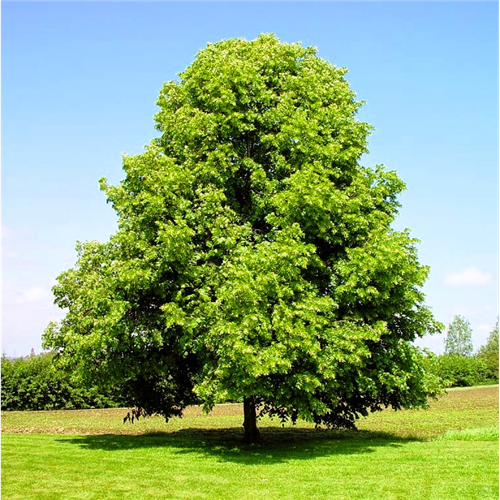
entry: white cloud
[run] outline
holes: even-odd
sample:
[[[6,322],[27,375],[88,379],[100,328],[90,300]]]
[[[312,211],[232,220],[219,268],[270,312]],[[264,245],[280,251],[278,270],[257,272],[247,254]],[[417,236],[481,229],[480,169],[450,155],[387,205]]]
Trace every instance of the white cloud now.
[[[471,266],[454,273],[450,273],[445,276],[444,283],[451,286],[472,285],[483,286],[491,283],[492,279],[491,275],[480,270],[476,266]]]

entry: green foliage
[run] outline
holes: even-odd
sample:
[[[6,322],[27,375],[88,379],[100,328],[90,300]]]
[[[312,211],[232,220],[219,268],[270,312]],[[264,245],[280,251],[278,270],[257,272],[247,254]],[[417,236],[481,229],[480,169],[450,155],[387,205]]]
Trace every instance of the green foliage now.
[[[484,360],[485,364],[486,364],[487,376],[488,381],[495,383],[499,383],[499,358],[498,354],[487,354],[489,355],[479,357]]]
[[[499,355],[499,330],[498,317],[496,324],[494,328],[490,333],[487,340],[486,344],[479,349],[478,355],[483,356],[487,355],[489,353]]]
[[[276,415],[284,420],[301,418],[334,427],[351,427],[358,415],[390,406],[397,408],[427,405],[427,397],[438,393],[438,379],[424,369],[424,355],[411,341],[442,329],[425,305],[421,289],[429,270],[418,263],[415,238],[390,228],[399,208],[397,198],[405,186],[395,172],[360,166],[359,159],[367,150],[367,137],[372,126],[355,119],[360,104],[344,78],[346,72],[317,57],[315,49],[281,43],[272,35],[263,35],[252,41],[233,39],[206,46],[177,81],[167,82],[160,93],[156,122],[160,135],[141,155],[123,157],[125,179],[117,186],[100,183],[119,218],[118,230],[108,242],[79,244],[77,266],[61,274],[54,289],[57,304],[69,311],[60,324],[50,324],[45,334],[45,345],[57,349],[82,377],[107,385],[124,381],[131,400],[148,411],[170,418],[199,397],[207,410],[228,399],[255,401],[262,414]]]
[[[14,360],[1,358],[1,392],[2,410],[42,410],[96,408],[112,407],[124,402],[118,391],[110,391],[104,393],[96,387],[82,385],[71,380],[71,374],[55,365],[52,354],[48,353],[26,359],[22,358]]]
[[[496,326],[491,332],[485,345],[480,348],[478,352],[478,357],[482,358],[486,364],[488,378],[494,381],[498,382],[499,378],[499,336],[498,317],[497,319]]]
[[[480,357],[474,357],[462,356],[451,354],[446,354],[439,357],[438,359],[435,374],[444,380],[448,387],[467,387],[494,382],[489,377],[486,362]]]
[[[472,336],[472,329],[468,320],[462,316],[456,315],[453,319],[448,328],[447,335],[445,341],[445,354],[463,356],[472,356],[473,351]]]

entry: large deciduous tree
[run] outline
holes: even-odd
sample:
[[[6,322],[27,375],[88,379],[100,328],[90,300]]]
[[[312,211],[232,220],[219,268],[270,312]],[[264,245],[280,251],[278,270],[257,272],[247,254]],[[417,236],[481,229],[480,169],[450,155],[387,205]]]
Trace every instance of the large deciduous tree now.
[[[280,42],[274,35],[262,35],[252,41],[233,39],[208,45],[177,80],[165,83],[160,93],[156,121],[159,136],[140,155],[123,157],[126,178],[117,186],[100,183],[119,217],[118,230],[106,243],[91,242],[79,245],[77,266],[61,274],[54,289],[57,305],[68,310],[64,320],[46,329],[45,345],[55,348],[85,376],[101,384],[123,383],[128,389],[132,403],[169,418],[194,401],[202,401],[207,410],[223,400],[244,400],[245,440],[258,442],[257,416],[267,414],[293,420],[301,418],[331,427],[351,427],[358,416],[390,405],[396,409],[423,405],[437,390],[436,380],[423,369],[422,353],[411,341],[441,328],[425,305],[421,289],[429,270],[418,262],[414,238],[390,228],[399,208],[397,197],[405,186],[394,171],[360,166],[360,158],[366,151],[371,126],[355,118],[360,105],[344,77],[346,71],[318,58],[315,49]]]

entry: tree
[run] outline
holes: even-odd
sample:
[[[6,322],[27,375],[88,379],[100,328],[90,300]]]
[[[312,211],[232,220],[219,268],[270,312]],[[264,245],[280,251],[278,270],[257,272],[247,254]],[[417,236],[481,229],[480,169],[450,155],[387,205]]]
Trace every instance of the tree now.
[[[478,352],[478,356],[479,355],[483,356],[489,353],[499,355],[499,322],[497,316],[497,321],[495,326],[488,336],[486,344],[481,347]]]
[[[425,371],[422,352],[411,343],[416,338],[442,329],[424,303],[422,287],[429,270],[418,262],[414,238],[390,228],[399,208],[397,197],[405,187],[395,172],[359,165],[371,126],[354,118],[360,106],[344,77],[346,71],[316,57],[316,49],[282,43],[273,35],[262,35],[252,41],[233,39],[207,45],[177,80],[165,83],[158,99],[157,128],[161,134],[139,155],[122,159],[126,177],[117,187],[100,182],[119,217],[119,228],[107,243],[79,243],[77,266],[61,274],[54,289],[56,304],[68,310],[65,319],[46,328],[45,345],[60,350],[63,358],[96,384],[124,384],[134,403],[167,419],[194,401],[202,401],[206,410],[226,400],[244,400],[245,441],[258,442],[257,416],[265,414],[295,421],[298,417],[331,427],[352,427],[358,416],[390,405],[396,409],[422,405],[437,392],[437,379]]]
[[[496,324],[493,330],[489,334],[486,344],[481,347],[478,352],[478,357],[483,358],[487,366],[488,375],[490,379],[498,381],[499,377],[499,338],[498,317]]]
[[[468,357],[472,356],[473,351],[472,336],[472,329],[468,320],[462,316],[456,315],[449,325],[445,341],[445,354],[464,356]]]

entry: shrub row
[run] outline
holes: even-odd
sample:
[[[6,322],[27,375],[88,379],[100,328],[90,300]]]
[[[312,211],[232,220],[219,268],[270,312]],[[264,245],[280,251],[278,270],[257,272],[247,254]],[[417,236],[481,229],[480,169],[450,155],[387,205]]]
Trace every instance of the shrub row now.
[[[125,406],[119,391],[111,391],[104,393],[95,387],[85,387],[71,380],[70,374],[55,365],[52,354],[48,353],[37,356],[12,360],[1,358],[1,404],[2,410],[40,410],[73,409],[105,408]]]
[[[441,378],[447,387],[467,387],[488,384],[498,384],[498,368],[488,363],[488,360],[481,356],[475,356],[471,357],[452,354],[446,354],[439,356],[430,356],[428,359],[428,369]]]

